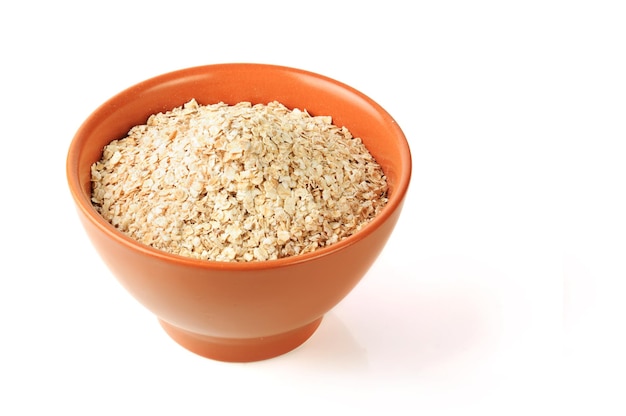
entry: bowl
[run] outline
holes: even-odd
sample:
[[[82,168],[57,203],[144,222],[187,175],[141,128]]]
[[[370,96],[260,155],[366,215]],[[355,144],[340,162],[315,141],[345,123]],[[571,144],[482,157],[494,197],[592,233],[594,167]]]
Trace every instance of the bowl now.
[[[392,117],[379,105],[367,96],[351,87],[322,75],[299,69],[267,64],[234,63],[201,66],[183,69],[157,76],[134,85],[114,96],[93,111],[78,129],[69,147],[66,164],[67,181],[82,226],[99,255],[124,288],[156,317],[167,334],[185,349],[204,357],[225,362],[251,362],[276,357],[297,348],[313,335],[325,314],[340,302],[361,280],[383,249],[399,218],[411,176],[411,154],[405,135]],[[125,136],[132,126],[145,123],[149,115],[179,107],[193,98],[203,104],[222,102],[232,105],[242,101],[265,103],[276,100],[290,108],[305,109],[313,115],[331,115],[334,124],[347,127],[355,137],[359,137],[383,169],[388,181],[388,203],[366,226],[348,238],[309,253],[274,260],[245,262],[223,262],[194,259],[167,253],[142,244],[121,233],[101,216],[91,204],[91,165],[101,158],[103,147],[111,141]]]

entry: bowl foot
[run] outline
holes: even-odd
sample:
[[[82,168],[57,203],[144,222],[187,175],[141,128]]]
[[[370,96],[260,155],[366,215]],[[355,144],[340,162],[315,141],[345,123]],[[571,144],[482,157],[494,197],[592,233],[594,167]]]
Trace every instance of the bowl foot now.
[[[322,316],[314,321],[304,326],[288,332],[266,337],[243,339],[214,337],[193,333],[179,328],[159,319],[160,324],[169,336],[181,346],[194,353],[209,359],[228,362],[248,362],[264,360],[284,354],[298,347],[311,337],[320,324]]]

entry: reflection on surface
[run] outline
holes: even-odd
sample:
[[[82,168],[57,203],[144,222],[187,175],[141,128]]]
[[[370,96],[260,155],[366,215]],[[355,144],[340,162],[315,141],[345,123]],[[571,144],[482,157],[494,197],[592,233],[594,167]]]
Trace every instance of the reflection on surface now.
[[[500,307],[493,282],[501,280],[500,273],[480,263],[457,256],[443,256],[415,263],[410,272],[400,271],[395,272],[393,267],[380,262],[374,267],[364,283],[351,294],[349,308],[345,307],[341,311],[346,324],[367,351],[370,371],[394,379],[421,376],[428,377],[442,375],[452,368],[476,365],[479,360],[493,345],[500,324],[499,319]]]

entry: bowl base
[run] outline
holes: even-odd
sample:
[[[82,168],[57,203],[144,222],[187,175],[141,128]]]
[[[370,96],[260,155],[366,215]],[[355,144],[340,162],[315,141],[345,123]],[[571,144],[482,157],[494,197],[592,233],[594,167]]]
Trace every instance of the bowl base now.
[[[266,337],[243,339],[213,337],[190,332],[174,326],[164,321],[159,319],[160,324],[168,335],[181,346],[198,355],[215,360],[229,362],[248,362],[264,360],[284,354],[298,347],[311,337],[321,323],[322,316],[314,321],[304,326],[288,332]]]

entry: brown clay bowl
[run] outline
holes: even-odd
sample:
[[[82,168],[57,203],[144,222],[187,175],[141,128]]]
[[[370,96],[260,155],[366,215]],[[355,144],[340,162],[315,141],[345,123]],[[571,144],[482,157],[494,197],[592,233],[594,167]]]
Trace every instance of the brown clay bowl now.
[[[81,125],[70,145],[66,164],[68,184],[82,225],[98,253],[114,275],[135,298],[156,316],[167,333],[182,346],[199,355],[220,361],[245,362],[271,358],[292,350],[307,340],[316,330],[323,316],[347,295],[367,272],[387,242],[399,217],[411,175],[411,156],[407,141],[401,129],[387,112],[367,96],[344,84],[320,75],[297,69],[263,64],[218,64],[185,69],[158,76],[126,89],[97,108]],[[141,244],[119,232],[98,214],[91,204],[90,166],[101,157],[102,148],[112,140],[125,136],[131,126],[144,123],[149,115],[182,105],[193,98],[204,105],[221,101],[230,104],[245,101],[261,103],[277,100],[291,108],[307,109],[312,115],[332,115],[334,124],[345,126],[363,142],[385,171],[389,186],[389,201],[381,213],[359,232],[346,239],[308,254],[261,262],[217,262],[192,259],[166,253]]]

